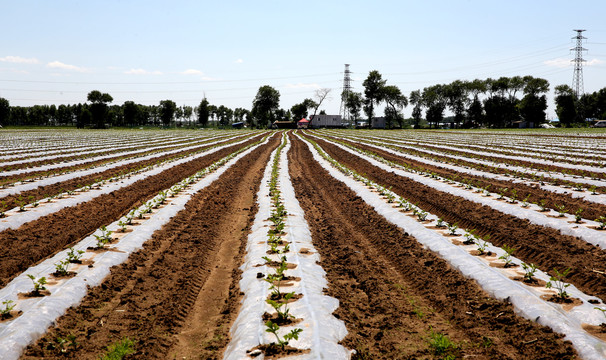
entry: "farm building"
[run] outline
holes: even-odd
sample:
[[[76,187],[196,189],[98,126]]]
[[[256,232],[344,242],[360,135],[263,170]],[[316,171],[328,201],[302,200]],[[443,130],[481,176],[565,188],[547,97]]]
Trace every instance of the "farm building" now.
[[[301,129],[305,129],[309,127],[310,121],[304,118],[297,122],[297,128]]]
[[[311,115],[310,120],[311,128],[341,128],[346,127],[342,119],[341,115]]]

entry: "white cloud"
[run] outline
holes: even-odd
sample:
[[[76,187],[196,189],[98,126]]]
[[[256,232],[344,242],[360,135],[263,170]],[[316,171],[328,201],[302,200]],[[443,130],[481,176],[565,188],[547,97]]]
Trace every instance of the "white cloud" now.
[[[188,69],[182,72],[181,73],[181,74],[186,75],[203,75],[203,72],[199,70],[193,69]]]
[[[8,56],[0,58],[0,61],[5,62],[16,63],[31,64],[35,64],[39,63],[39,60],[35,58],[24,58],[17,56]]]
[[[86,69],[74,65],[66,64],[58,61],[49,62],[46,66],[50,68],[69,70],[80,72],[86,72]]]
[[[571,66],[574,64],[571,58],[558,58],[556,59],[544,61],[544,64],[550,66],[560,68],[566,68]],[[583,63],[584,66],[589,66],[598,65],[604,63],[604,61],[597,59],[594,58]]]
[[[307,84],[303,83],[299,83],[297,84],[288,84],[284,86],[287,88],[292,89],[309,88],[318,89],[321,87],[316,83]]]
[[[235,60],[234,63],[240,64],[244,62],[244,60],[240,58],[240,59]]]
[[[162,72],[158,71],[149,71],[142,69],[132,69],[124,72],[125,74],[144,75],[162,75]]]

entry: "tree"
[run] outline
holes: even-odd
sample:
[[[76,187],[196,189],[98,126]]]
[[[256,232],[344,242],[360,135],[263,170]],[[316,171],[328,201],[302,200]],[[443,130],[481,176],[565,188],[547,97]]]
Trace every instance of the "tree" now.
[[[408,100],[404,94],[400,90],[397,86],[393,85],[384,86],[382,91],[384,100],[386,104],[386,107],[384,112],[386,120],[386,124],[387,128],[391,128],[393,126],[393,122],[397,122],[400,128],[402,128],[404,118],[401,111],[403,107],[408,106]]]
[[[363,104],[363,97],[361,93],[351,91],[347,93],[347,97],[345,100],[345,105],[349,111],[350,116],[351,116],[355,123],[360,117],[360,112],[362,108]]]
[[[573,90],[570,86],[566,85],[559,85],[555,87],[555,92],[556,114],[558,115],[561,126],[570,127],[575,120],[577,115],[576,106],[576,98],[575,94]]]
[[[410,102],[413,106],[412,117],[414,119],[415,123],[415,128],[419,127],[420,120],[422,119],[422,110],[423,104],[421,91],[420,90],[416,90],[411,92],[409,98],[410,98]]]
[[[302,119],[307,117],[309,112],[309,109],[313,108],[317,108],[319,106],[312,99],[306,98],[302,103],[296,104],[291,107],[290,111],[292,115],[293,121],[298,121]]]
[[[233,110],[224,106],[225,105],[222,105],[217,108],[216,113],[218,120],[220,126],[225,127],[229,125],[233,116]]]
[[[518,106],[521,116],[528,122],[532,122],[536,124],[542,123],[546,121],[546,116],[547,102],[545,93],[549,91],[549,82],[545,79],[539,78],[535,78],[531,76],[527,76],[523,78],[525,85],[523,89],[525,94]]]
[[[318,109],[321,105],[324,100],[328,98],[331,91],[331,89],[329,88],[320,88],[322,89],[317,89],[314,94],[314,98],[315,100],[308,104],[314,106],[314,112],[311,118],[315,117],[316,114]]]
[[[191,128],[191,118],[193,114],[193,108],[190,106],[183,106],[183,118],[187,120],[189,128],[190,126]]]
[[[368,118],[369,126],[372,122],[372,118],[374,115],[374,111],[375,105],[378,105],[383,99],[384,95],[383,91],[387,80],[383,80],[381,74],[376,70],[374,70],[369,73],[368,77],[364,80],[363,85],[365,89],[364,92],[366,100],[364,110]]]
[[[206,127],[208,123],[210,114],[209,105],[209,101],[205,98],[203,98],[200,103],[197,109],[198,122],[201,126]]]
[[[279,107],[280,93],[272,87],[268,85],[265,85],[260,87],[254,99],[251,114],[255,122],[258,127],[270,127],[275,118],[275,114]]]
[[[479,99],[479,95],[486,93],[486,82],[478,79],[476,79],[470,82],[465,82],[465,85],[469,94],[471,94],[471,100],[467,109],[467,120],[468,122],[463,125],[468,128],[477,125],[483,125],[485,121],[484,110],[482,103]]]
[[[140,110],[139,106],[132,101],[127,101],[122,105],[123,111],[124,121],[127,126],[134,126],[136,123],[137,118],[140,111]]]
[[[465,105],[468,100],[467,96],[468,96],[467,88],[463,82],[459,80],[456,80],[449,84],[444,86],[444,94],[447,104],[450,109],[454,114],[454,118],[455,124],[460,125],[464,120]]]
[[[443,119],[443,113],[446,107],[446,99],[444,95],[444,85],[439,84],[424,88],[422,95],[422,100],[424,105],[427,109],[426,114],[427,121],[429,122],[431,128],[432,123],[437,127]]]
[[[90,111],[92,116],[92,121],[98,129],[104,128],[107,121],[108,113],[108,104],[112,102],[113,98],[107,93],[102,93],[97,90],[92,90],[87,96],[87,100],[91,103],[90,107]]]
[[[11,112],[10,104],[8,100],[4,98],[0,98],[0,125],[7,125],[9,121],[9,117]]]
[[[160,101],[159,111],[159,115],[162,122],[164,126],[168,127],[173,119],[176,111],[177,107],[175,102],[171,100],[164,100]]]

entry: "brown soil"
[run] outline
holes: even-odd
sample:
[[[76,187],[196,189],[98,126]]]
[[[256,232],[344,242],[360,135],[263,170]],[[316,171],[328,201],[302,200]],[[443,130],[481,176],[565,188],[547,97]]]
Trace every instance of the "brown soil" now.
[[[216,181],[193,196],[181,212],[144,244],[144,248],[131,255],[128,261],[114,268],[101,286],[91,289],[80,305],[70,309],[45,336],[26,350],[23,359],[57,358],[82,359],[97,359],[107,346],[125,337],[136,341],[135,352],[129,359],[159,359],[176,358],[217,359],[222,357],[221,349],[227,345],[229,328],[238,313],[240,294],[237,285],[240,278],[239,266],[244,253],[248,231],[256,212],[256,196],[270,153],[279,143],[279,137],[274,136],[270,143],[257,149],[229,169]],[[57,337],[64,337],[73,334],[81,346],[64,354],[59,353],[54,345]]]
[[[449,349],[451,356],[487,359],[510,359],[527,358],[540,359],[571,358],[576,355],[570,344],[548,329],[516,316],[510,305],[488,297],[475,282],[465,278],[435,254],[425,249],[413,238],[380,216],[345,185],[335,180],[313,160],[306,146],[296,139],[289,153],[290,173],[296,193],[310,227],[314,244],[322,259],[321,265],[327,273],[329,286],[326,292],[341,302],[334,316],[344,321],[348,329],[348,335],[342,342],[344,346],[357,351],[356,359],[397,359],[430,358],[434,353],[429,344],[431,333],[445,334],[457,347]],[[523,339],[536,339],[536,343],[525,343]]]
[[[457,223],[460,228],[475,229],[480,238],[490,234],[490,242],[497,246],[509,245],[516,249],[514,256],[527,263],[534,263],[539,268],[552,274],[554,268],[560,271],[571,267],[567,280],[573,283],[584,292],[606,300],[606,276],[590,269],[603,269],[606,262],[606,252],[575,237],[563,235],[557,230],[532,224],[528,221],[505,214],[486,206],[466,200],[454,195],[436,190],[430,187],[371,165],[368,161],[321,140],[317,141],[327,153],[341,163],[361,174],[365,174],[371,179],[386,187],[392,186],[391,190],[428,212],[440,217],[449,223]]]
[[[257,137],[243,144],[230,146],[207,156],[181,164],[159,174],[145,178],[133,184],[76,206],[65,208],[57,212],[25,224],[17,229],[10,229],[0,232],[0,286],[5,286],[13,277],[44,258],[73,244],[86,236],[91,234],[101,226],[114,221],[132,209],[142,204],[154,196],[160,191],[166,189],[185,178],[196,173],[219,159],[244,146],[259,139]]]
[[[594,336],[602,340],[602,341],[606,341],[606,323],[602,323],[601,325],[596,325],[582,324],[582,328],[586,331],[590,333]]]
[[[574,198],[569,194],[557,194],[540,188],[536,186],[530,186],[525,184],[493,179],[481,176],[472,175],[441,167],[435,166],[408,158],[404,155],[397,155],[377,148],[371,145],[366,145],[350,142],[342,139],[338,139],[357,148],[371,152],[380,156],[385,159],[401,165],[410,166],[421,169],[426,172],[433,173],[445,178],[451,178],[458,177],[459,181],[465,180],[470,181],[475,185],[479,187],[484,188],[493,193],[498,193],[500,189],[507,188],[506,196],[511,195],[514,188],[517,193],[517,199],[521,201],[528,197],[528,203],[538,203],[544,199],[546,208],[556,209],[556,205],[564,205],[568,213],[574,215],[579,208],[584,209],[582,217],[593,220],[606,214],[606,205],[594,203],[578,198]],[[570,189],[570,193],[575,192]]]
[[[531,280],[527,280],[524,276],[516,276],[511,278],[513,279],[513,280],[522,282],[526,284],[527,285],[535,287],[545,287],[546,283],[544,280],[534,278],[534,276]]]
[[[54,184],[43,186],[14,195],[2,197],[1,200],[5,202],[7,210],[18,206],[16,201],[20,195],[31,204],[30,195],[33,200],[39,201],[51,195],[55,195],[62,192],[74,190],[86,185],[90,184],[122,174],[128,173],[138,169],[146,167],[171,158],[176,158],[200,151],[211,146],[203,145],[196,148],[171,154],[161,156],[154,158],[116,167],[94,174],[78,177]],[[24,175],[14,175],[12,179],[21,179]],[[86,168],[100,165],[93,163],[89,163]],[[7,178],[0,177],[0,182],[10,180]]]

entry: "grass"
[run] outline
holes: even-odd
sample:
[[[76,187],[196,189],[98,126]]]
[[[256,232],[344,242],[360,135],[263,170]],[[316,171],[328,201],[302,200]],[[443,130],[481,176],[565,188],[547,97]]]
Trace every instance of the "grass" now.
[[[123,359],[127,355],[132,354],[135,352],[134,348],[135,342],[127,338],[125,338],[107,347],[107,351],[98,358],[101,360],[119,360]]]

